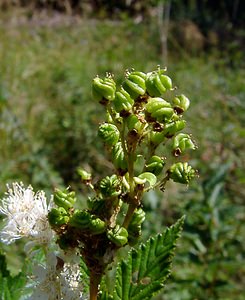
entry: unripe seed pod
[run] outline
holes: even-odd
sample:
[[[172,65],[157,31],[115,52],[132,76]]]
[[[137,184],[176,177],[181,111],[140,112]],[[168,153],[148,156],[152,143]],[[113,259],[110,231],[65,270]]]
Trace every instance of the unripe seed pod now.
[[[52,208],[50,212],[48,214],[48,219],[51,226],[51,227],[55,227],[63,225],[68,223],[69,219],[69,215],[68,217],[66,210],[62,207],[58,207],[60,208]]]
[[[114,101],[113,103],[116,111],[119,113],[123,111],[130,111],[134,103],[134,101],[131,97],[129,93],[122,88],[117,92],[116,92]]]
[[[115,226],[115,227],[107,231],[107,235],[108,239],[114,243],[116,245],[120,247],[124,246],[128,241],[128,233],[127,229],[118,225]]]
[[[172,87],[172,82],[171,78],[165,75],[161,74],[162,73],[161,69],[160,71],[154,71],[147,74],[146,81],[146,89],[149,95],[153,97],[158,97],[162,95],[167,89],[171,89]]]
[[[127,164],[124,153],[121,142],[117,142],[119,143],[115,144],[112,150],[112,161],[116,169],[124,171],[128,170],[127,169]]]
[[[76,201],[75,192],[69,192],[68,190],[62,191],[58,189],[57,188],[54,194],[54,201],[57,206],[62,207],[66,210],[67,210],[73,207],[73,206]]]
[[[156,175],[159,175],[162,171],[165,164],[164,160],[161,157],[154,155],[149,160],[146,165],[146,171],[150,172]]]
[[[178,156],[183,152],[188,149],[196,149],[196,147],[194,143],[191,139],[190,135],[182,133],[180,133],[174,137],[173,146],[173,152],[174,156]]]
[[[195,170],[186,162],[182,163],[183,162],[179,162],[174,164],[173,164],[168,171],[169,178],[170,178],[175,182],[184,184],[188,184],[192,178],[194,178],[196,174]]]
[[[93,216],[92,215],[91,220],[89,224],[89,229],[90,229],[92,234],[100,234],[106,231],[106,223],[102,220],[99,218],[95,216]]]
[[[144,221],[145,219],[145,213],[143,209],[142,208],[138,208],[134,213],[132,217],[131,221],[128,228],[132,229],[133,231],[134,227],[140,226]]]
[[[165,134],[163,135],[169,138],[173,136],[179,131],[180,131],[185,128],[186,122],[185,120],[177,120],[177,121],[166,124],[166,125],[163,131],[162,130],[162,134]]]
[[[83,169],[79,168],[77,171],[79,175],[80,175],[83,182],[90,182],[92,178],[92,175]]]
[[[101,101],[104,99],[110,101],[114,100],[115,96],[116,89],[116,85],[114,81],[111,77],[107,77],[103,79],[97,77],[93,79],[92,86],[92,92],[93,96],[97,101]]]
[[[181,94],[182,95],[176,96],[173,100],[174,108],[177,113],[180,114],[187,110],[189,108],[190,102],[190,101],[185,95]]]
[[[126,80],[122,83],[124,90],[126,90],[131,97],[131,98],[135,100],[138,96],[146,94],[145,93],[146,89],[145,82],[146,74],[145,74],[142,72],[133,72],[128,75]]]
[[[158,98],[151,98],[148,102],[145,107],[146,108],[146,112],[148,112],[152,118],[159,122],[165,122],[169,120],[170,120],[174,113],[174,111],[170,103],[161,98],[157,97]]]
[[[106,145],[111,146],[115,145],[118,142],[120,134],[116,126],[112,124],[107,123],[103,123],[105,124],[100,125],[98,133],[98,135],[103,141]]]
[[[155,145],[156,146],[157,146],[163,142],[166,138],[164,133],[162,132],[157,132],[151,131],[150,134],[149,138],[151,143]]]
[[[110,176],[108,176],[101,180],[99,184],[99,189],[103,197],[115,197],[121,194],[121,183],[117,176],[115,174],[109,177]]]
[[[101,198],[90,198],[90,196],[87,200],[88,209],[94,213],[98,214],[104,210],[105,206],[105,200]]]
[[[84,210],[76,210],[70,219],[69,224],[70,226],[85,230],[87,230],[88,229],[91,222],[91,214]]]

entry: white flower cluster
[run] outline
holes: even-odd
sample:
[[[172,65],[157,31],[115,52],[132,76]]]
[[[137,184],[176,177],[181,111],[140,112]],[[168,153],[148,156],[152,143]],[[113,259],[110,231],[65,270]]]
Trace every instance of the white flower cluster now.
[[[31,186],[24,188],[23,183],[13,183],[12,186],[8,186],[8,190],[5,197],[2,201],[0,208],[1,213],[7,216],[7,223],[0,234],[1,241],[5,243],[9,244],[22,237],[26,237],[40,245],[41,244],[49,244],[53,237],[53,233],[48,222],[47,216],[49,209],[44,192],[40,191],[35,194]]]
[[[55,234],[52,230],[48,221],[48,212],[52,207],[48,204],[43,190],[35,193],[30,185],[26,189],[22,183],[13,183],[8,189],[4,199],[0,203],[0,213],[4,214],[7,218],[6,225],[0,232],[0,240],[5,243],[9,244],[20,238],[24,237],[28,239],[24,249],[28,252],[30,258],[33,258],[37,250],[29,251],[31,248],[37,249],[37,246],[44,250],[46,260],[45,264],[38,264],[34,269],[34,276],[31,277],[35,280],[33,295],[28,300],[78,300],[85,299],[82,293],[83,288],[80,277],[79,256],[75,255],[61,254],[54,254],[60,250],[54,251],[57,246],[54,241]]]

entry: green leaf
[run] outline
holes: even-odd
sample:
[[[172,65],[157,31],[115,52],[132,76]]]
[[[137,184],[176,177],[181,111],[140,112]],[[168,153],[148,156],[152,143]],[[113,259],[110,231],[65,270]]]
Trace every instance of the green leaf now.
[[[150,299],[163,288],[164,284],[170,273],[170,269],[172,258],[174,254],[174,250],[176,246],[176,242],[179,237],[182,230],[182,226],[184,221],[184,216],[175,224],[167,229],[163,234],[159,234],[154,237],[151,237],[145,244],[141,244],[137,250],[133,249],[129,252],[127,260],[124,260],[119,263],[116,274],[116,280],[113,295],[113,300],[145,300]]]
[[[141,174],[137,177],[139,178],[144,181],[143,182],[143,184],[146,180],[150,185],[151,187],[154,186],[157,180],[157,178],[153,173],[149,172],[145,172]]]
[[[89,292],[89,271],[83,259],[81,257],[80,261],[80,265],[81,279],[83,283],[83,290],[85,294]]]

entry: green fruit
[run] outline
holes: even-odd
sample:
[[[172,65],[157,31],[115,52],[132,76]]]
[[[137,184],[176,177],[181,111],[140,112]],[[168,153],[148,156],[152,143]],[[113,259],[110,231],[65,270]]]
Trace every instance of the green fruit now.
[[[62,191],[58,189],[57,188],[54,194],[54,200],[55,204],[59,207],[63,207],[66,211],[67,210],[73,207],[75,202],[76,202],[75,192],[70,192],[67,190]]]
[[[111,77],[106,77],[103,79],[97,77],[93,79],[92,86],[92,92],[94,99],[98,101],[102,101],[104,99],[110,101],[114,100],[115,96],[116,89],[116,85],[114,81]]]
[[[126,123],[129,130],[130,131],[136,129],[134,130],[140,131],[142,127],[142,123],[139,120],[137,116],[132,114],[133,115],[128,116],[126,120]]]
[[[146,165],[146,171],[149,172],[150,172],[156,175],[159,175],[162,171],[165,164],[164,160],[161,157],[154,155],[149,160]]]
[[[154,71],[147,74],[146,81],[146,89],[149,95],[153,97],[158,97],[162,95],[167,90],[172,88],[172,82],[171,78],[165,75],[163,75],[161,70],[157,71]]]
[[[95,216],[92,216],[89,224],[89,228],[92,234],[100,234],[106,231],[106,223],[102,220],[99,218]]]
[[[174,108],[177,113],[180,114],[187,110],[189,108],[190,102],[190,101],[185,95],[181,94],[182,95],[176,96],[173,100]]]
[[[171,137],[175,135],[178,131],[180,131],[185,128],[186,124],[186,121],[184,120],[176,120],[178,121],[171,122],[165,125],[165,127],[163,131],[162,132],[163,135],[167,137]]]
[[[118,141],[119,140],[120,134],[116,126],[112,124],[107,123],[103,123],[105,124],[100,125],[98,133],[98,135],[103,141],[106,145],[111,146],[115,145]]]
[[[185,150],[190,149],[196,149],[196,147],[194,143],[191,139],[190,135],[182,133],[180,133],[174,137],[173,144],[173,152],[175,156],[177,156],[184,152]]]
[[[117,112],[119,113],[123,111],[130,111],[134,103],[134,101],[131,97],[129,93],[122,88],[115,94],[115,99],[113,103],[116,111]]]
[[[87,230],[88,229],[91,222],[91,214],[84,210],[76,210],[70,219],[69,224],[70,226],[85,230]]]
[[[118,226],[120,225],[116,225],[115,227],[107,231],[107,235],[108,239],[114,243],[116,245],[120,247],[124,246],[128,241],[128,230],[123,227]]]
[[[183,162],[180,162],[173,164],[168,171],[169,178],[178,183],[187,184],[196,176],[196,173],[194,169],[186,162],[182,163]]]
[[[58,207],[60,208],[52,208],[50,212],[48,214],[48,219],[51,226],[54,227],[60,226],[68,223],[69,219],[69,215],[68,217],[66,210],[62,207]]]
[[[169,121],[172,117],[174,113],[174,111],[170,103],[159,97],[155,98],[150,98],[148,102],[145,107],[147,113],[149,113],[151,117],[152,118],[159,122],[165,122]]]
[[[145,81],[146,75],[142,72],[131,72],[127,77],[127,78],[123,83],[122,85],[125,91],[127,91],[131,98],[135,100],[138,96],[143,95],[144,95],[146,90]]]
[[[117,176],[115,174],[109,177],[110,176],[108,176],[101,180],[99,184],[99,189],[103,197],[115,197],[121,194],[121,183]]]
[[[121,142],[117,142],[119,143],[115,144],[112,150],[112,161],[116,169],[124,171],[128,170],[127,169],[127,161],[126,161],[124,152],[122,146]]]

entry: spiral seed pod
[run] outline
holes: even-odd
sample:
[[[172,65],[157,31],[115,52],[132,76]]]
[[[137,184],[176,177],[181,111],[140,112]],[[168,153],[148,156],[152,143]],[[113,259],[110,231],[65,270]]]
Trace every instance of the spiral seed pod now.
[[[115,174],[109,177],[110,176],[108,176],[101,180],[99,184],[99,189],[103,197],[115,197],[121,194],[121,183],[117,176]]]
[[[114,102],[113,102],[115,110],[119,113],[123,112],[127,112],[130,111],[134,103],[134,101],[131,97],[129,93],[123,88],[121,88],[117,93],[116,91]]]
[[[194,178],[196,173],[194,169],[186,162],[182,163],[183,162],[180,162],[173,164],[168,171],[169,178],[178,183],[187,184],[191,181],[192,178]]]
[[[162,171],[165,164],[164,160],[161,157],[154,155],[149,160],[146,165],[146,171],[149,172],[150,172],[156,175],[159,175]]]
[[[92,175],[83,169],[81,168],[80,167],[77,171],[79,175],[80,175],[82,180],[84,183],[91,182],[92,178]]]
[[[167,124],[166,125],[163,131],[162,132],[163,135],[169,138],[170,138],[175,135],[178,131],[180,131],[185,128],[186,124],[186,121],[184,120],[176,120],[178,121],[171,122]]]
[[[145,218],[145,213],[143,209],[141,208],[137,208],[139,209],[135,210],[128,228],[131,228],[133,231],[133,228],[139,226],[144,222]]]
[[[148,102],[145,107],[146,108],[146,112],[149,113],[150,117],[159,122],[166,122],[170,120],[174,113],[174,111],[170,103],[161,98],[157,97],[158,98],[151,98]]]
[[[114,80],[110,77],[106,77],[103,79],[97,77],[93,79],[92,86],[92,92],[94,99],[100,102],[104,100],[105,98],[107,101],[111,101],[114,100],[115,96],[116,88],[116,84]]]
[[[116,225],[115,227],[107,231],[107,235],[108,239],[116,245],[120,247],[124,246],[128,241],[128,230],[123,227],[118,226],[120,225]]]
[[[146,89],[149,95],[153,97],[158,97],[162,95],[167,90],[172,88],[172,82],[171,78],[166,75],[163,75],[161,70],[159,71],[154,71],[147,74],[146,81]]]
[[[176,96],[173,100],[174,108],[177,113],[180,114],[187,110],[189,108],[190,102],[190,101],[185,95],[181,94],[182,95]]]
[[[142,123],[141,122],[138,118],[137,116],[132,114],[133,115],[128,116],[126,120],[127,128],[128,126],[129,131],[133,130],[140,131],[142,127]]]
[[[100,234],[106,231],[106,223],[102,220],[99,218],[95,216],[91,216],[91,219],[89,224],[89,228],[92,234]]]
[[[66,211],[67,210],[73,207],[73,206],[76,201],[75,192],[69,192],[68,190],[62,191],[58,189],[57,188],[54,194],[54,200],[55,204],[59,207],[63,207]]]
[[[87,230],[89,228],[91,221],[91,214],[84,210],[76,210],[70,219],[69,224],[70,226],[78,228],[83,230]]]
[[[196,149],[196,147],[194,143],[191,139],[190,135],[182,133],[180,133],[174,137],[173,144],[173,152],[174,156],[178,156],[186,150],[189,149]]]
[[[106,145],[111,146],[115,145],[118,142],[120,134],[116,126],[112,124],[107,123],[103,123],[105,124],[100,125],[98,132],[98,136],[101,138]]]
[[[116,169],[122,171],[126,171],[127,169],[127,164],[124,153],[121,142],[117,142],[119,143],[115,144],[112,150],[112,161]]]
[[[146,74],[142,72],[131,72],[127,77],[127,78],[123,83],[122,85],[125,91],[127,91],[131,98],[135,100],[138,96],[143,95],[145,94],[146,88],[145,84]]]
[[[48,219],[51,226],[51,227],[55,227],[63,225],[68,223],[69,221],[69,215],[68,217],[66,210],[62,207],[58,207],[60,208],[52,208],[50,212],[48,214]]]

